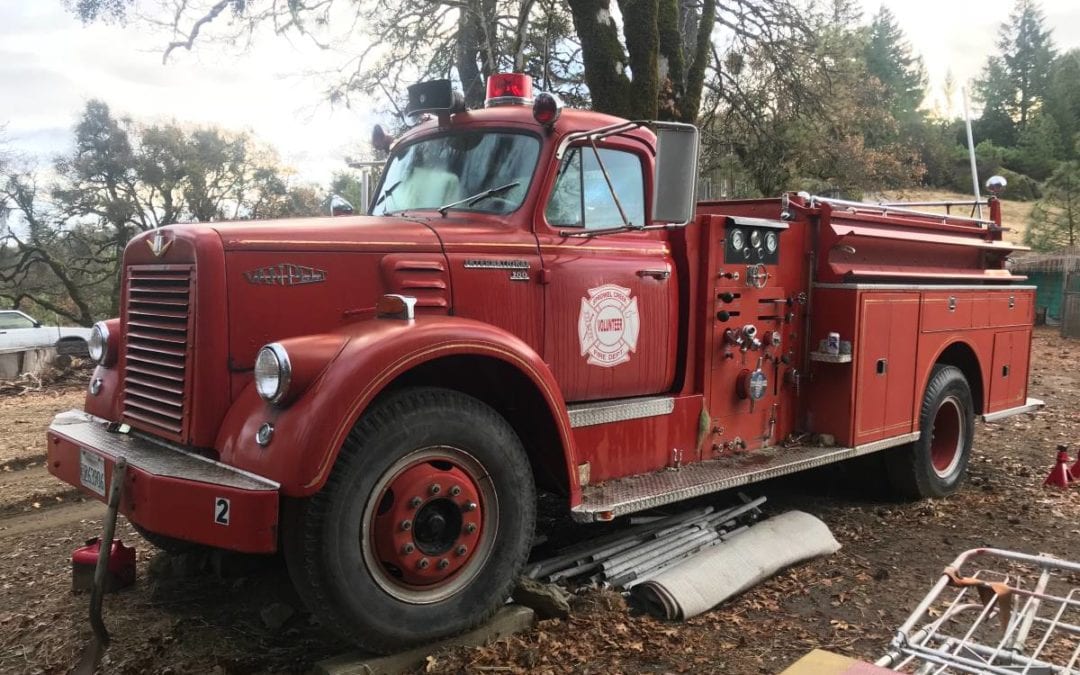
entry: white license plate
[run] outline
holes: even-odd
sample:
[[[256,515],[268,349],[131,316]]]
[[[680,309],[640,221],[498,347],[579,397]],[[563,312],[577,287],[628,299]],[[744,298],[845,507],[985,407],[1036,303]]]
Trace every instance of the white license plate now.
[[[80,448],[80,481],[82,485],[102,496],[105,496],[105,477],[104,458],[97,454]]]

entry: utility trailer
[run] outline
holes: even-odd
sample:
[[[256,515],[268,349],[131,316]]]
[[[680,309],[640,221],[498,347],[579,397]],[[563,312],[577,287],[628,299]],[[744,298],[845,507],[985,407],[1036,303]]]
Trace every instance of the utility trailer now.
[[[1007,270],[999,201],[988,199],[989,218],[959,217],[794,194],[775,199],[694,203],[698,130],[686,124],[630,121],[563,107],[553,95],[533,93],[526,76],[492,76],[485,110],[465,110],[444,80],[410,87],[410,110],[426,117],[398,140],[375,134],[390,154],[366,216],[178,225],[134,238],[124,254],[121,315],[96,325],[90,345],[97,363],[83,410],[59,414],[47,433],[50,472],[102,499],[118,458],[127,460],[120,510],[150,541],[167,550],[193,544],[258,553],[283,551],[298,591],[326,628],[370,650],[388,651],[464,630],[486,619],[506,599],[531,550],[537,489],[562,495],[574,519],[596,521],[880,451],[883,471],[903,496],[940,496],[958,489],[969,457],[976,415],[992,420],[1039,407],[1026,396],[1034,289]]]

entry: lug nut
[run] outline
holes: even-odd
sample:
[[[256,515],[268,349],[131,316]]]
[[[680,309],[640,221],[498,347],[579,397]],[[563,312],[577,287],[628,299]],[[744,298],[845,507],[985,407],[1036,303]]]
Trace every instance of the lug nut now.
[[[421,558],[417,564],[418,568],[423,570],[428,568],[431,562],[426,558]]]
[[[418,496],[414,496],[409,502],[410,508],[414,509],[418,508],[422,503],[422,499]]]
[[[416,549],[412,543],[406,543],[402,548],[402,553],[406,555],[410,554]]]
[[[449,561],[447,559],[443,558],[444,559],[440,559],[437,565],[438,569],[442,570],[446,569],[449,565]]]
[[[465,525],[465,529],[466,533],[471,534],[476,532],[477,526],[473,523],[468,523]]]
[[[406,531],[410,530],[412,524],[410,520],[405,520],[401,521],[400,526],[401,530]]]
[[[451,487],[450,491],[450,495],[455,497],[460,495],[461,493],[461,489],[459,486],[455,485]]]
[[[456,549],[455,551],[456,555],[460,556],[464,556],[467,552],[467,547],[464,545],[459,545]]]
[[[465,505],[464,510],[468,512],[470,512],[474,511],[478,508],[476,503],[474,502],[470,502]]]
[[[437,495],[441,492],[441,486],[437,484],[432,484],[429,488],[429,492],[432,496]]]

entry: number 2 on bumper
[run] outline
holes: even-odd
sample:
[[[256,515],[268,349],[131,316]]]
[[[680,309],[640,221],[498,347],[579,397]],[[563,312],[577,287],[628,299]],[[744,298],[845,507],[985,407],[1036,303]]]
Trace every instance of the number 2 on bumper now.
[[[230,519],[230,500],[222,497],[216,497],[214,504],[214,523],[222,525],[229,525]]]

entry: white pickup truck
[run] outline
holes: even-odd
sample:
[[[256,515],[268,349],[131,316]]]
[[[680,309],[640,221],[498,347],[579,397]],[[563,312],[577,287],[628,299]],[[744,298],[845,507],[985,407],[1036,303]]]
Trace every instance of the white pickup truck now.
[[[56,347],[58,353],[81,356],[87,354],[87,343],[90,333],[88,328],[74,327],[46,326],[19,310],[0,310],[0,353],[5,353],[40,348]]]

